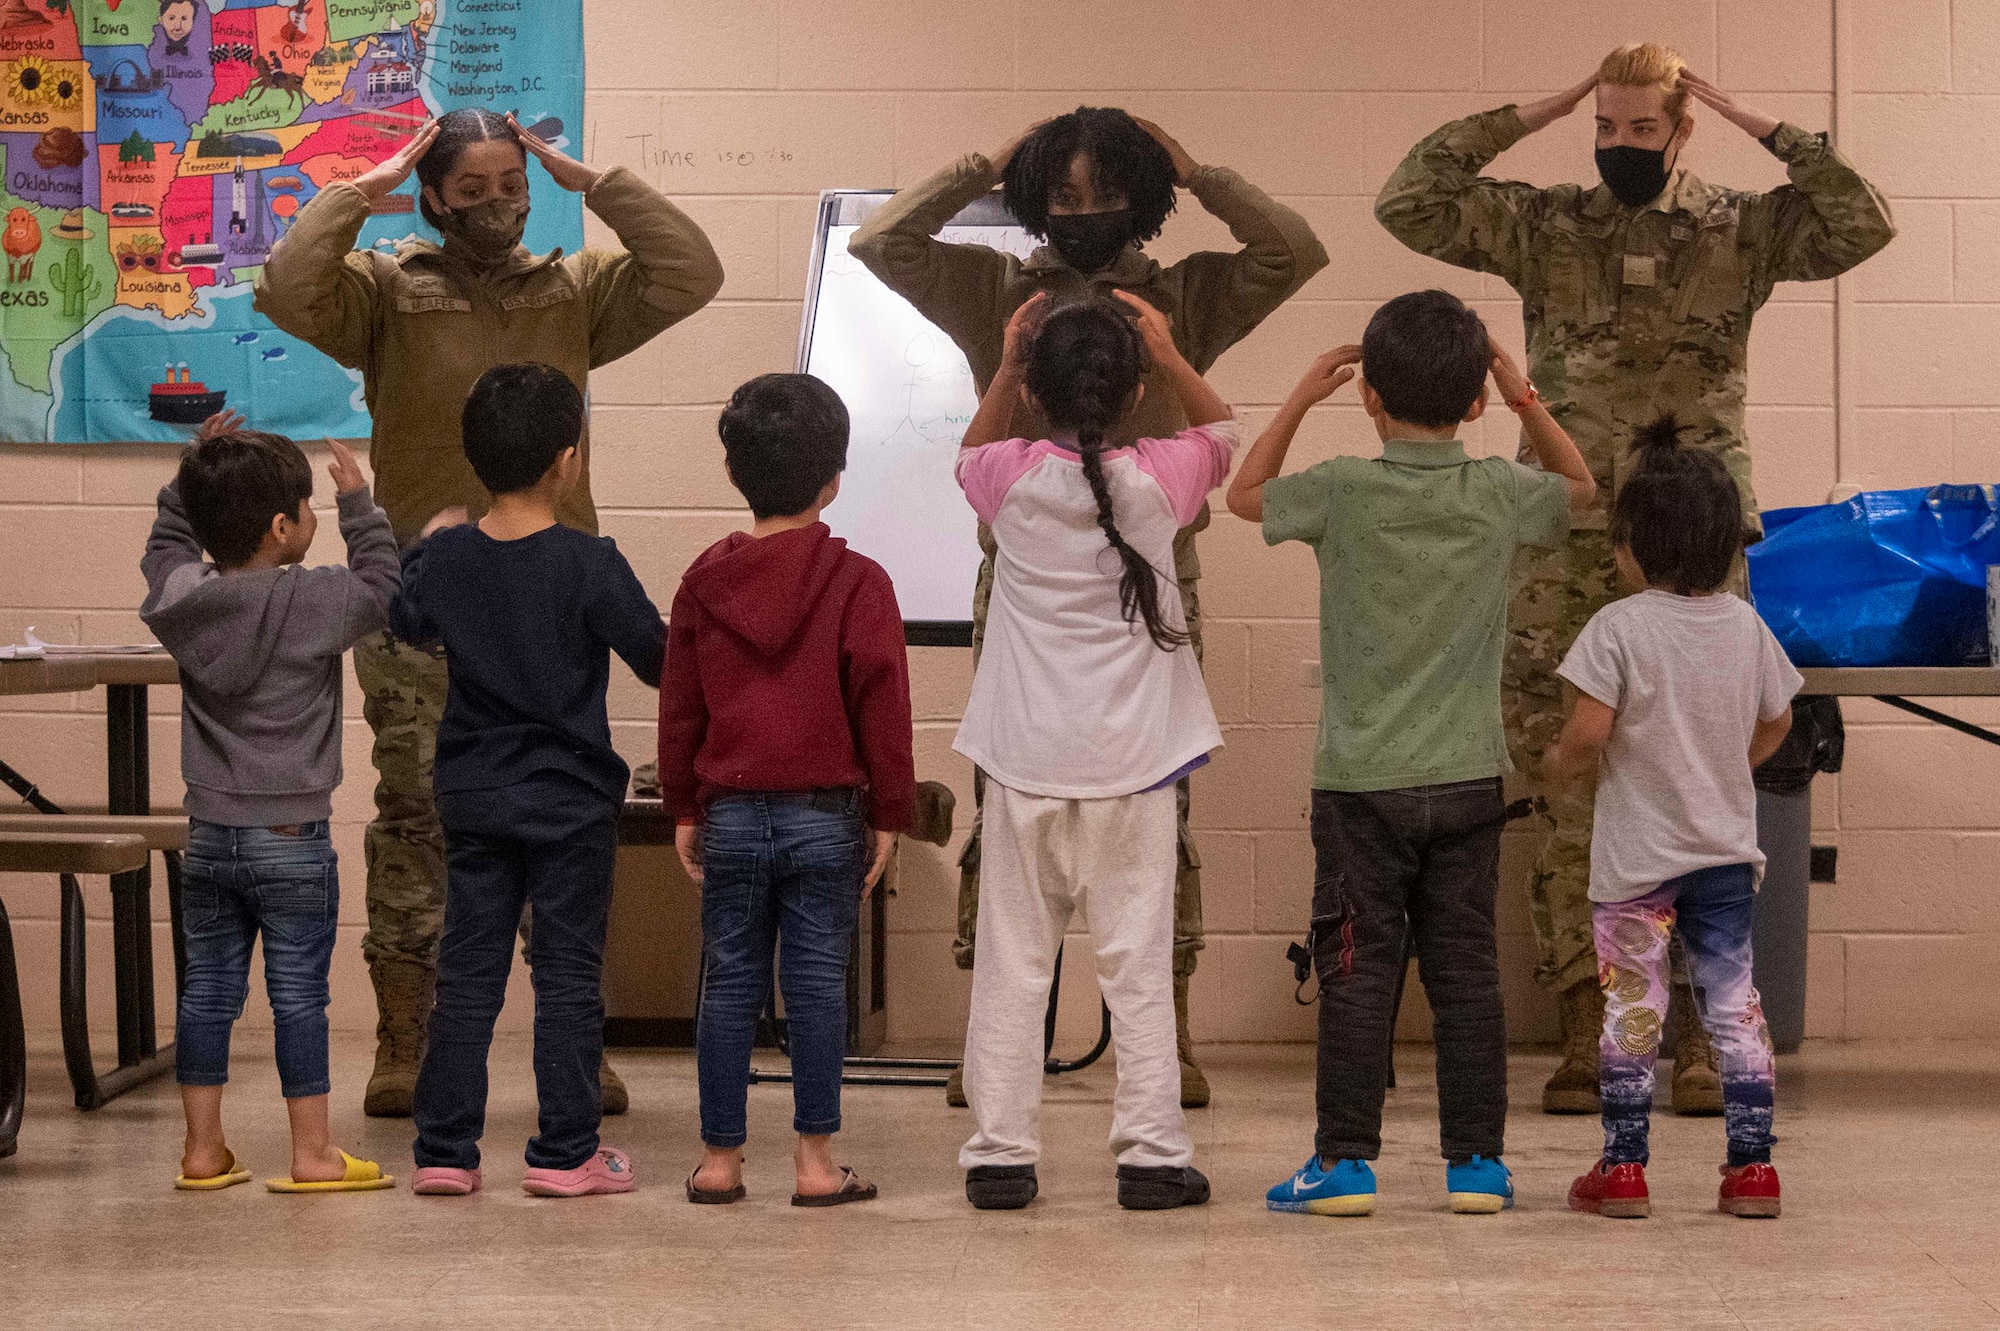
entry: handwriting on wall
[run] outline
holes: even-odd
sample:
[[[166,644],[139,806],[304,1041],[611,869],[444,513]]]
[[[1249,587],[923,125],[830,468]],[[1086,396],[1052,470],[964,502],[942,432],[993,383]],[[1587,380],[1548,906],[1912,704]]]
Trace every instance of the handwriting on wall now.
[[[790,147],[758,147],[747,144],[701,147],[676,142],[655,133],[619,133],[615,127],[609,133],[601,133],[599,124],[592,121],[586,141],[587,159],[621,158],[645,172],[662,175],[678,171],[785,166],[798,161],[798,153]]]

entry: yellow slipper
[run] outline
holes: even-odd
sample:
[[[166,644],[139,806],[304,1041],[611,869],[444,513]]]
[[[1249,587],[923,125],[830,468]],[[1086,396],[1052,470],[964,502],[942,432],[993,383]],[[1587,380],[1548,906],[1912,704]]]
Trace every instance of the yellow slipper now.
[[[341,1180],[296,1182],[289,1178],[275,1178],[266,1180],[267,1190],[276,1193],[348,1192],[378,1190],[392,1188],[395,1182],[394,1175],[383,1175],[379,1165],[374,1162],[355,1158],[344,1151],[340,1152],[345,1163],[345,1175]]]
[[[239,1169],[232,1151],[223,1171],[217,1175],[201,1178],[190,1178],[184,1175],[177,1176],[174,1187],[179,1190],[219,1190],[250,1181],[252,1174],[248,1169]]]

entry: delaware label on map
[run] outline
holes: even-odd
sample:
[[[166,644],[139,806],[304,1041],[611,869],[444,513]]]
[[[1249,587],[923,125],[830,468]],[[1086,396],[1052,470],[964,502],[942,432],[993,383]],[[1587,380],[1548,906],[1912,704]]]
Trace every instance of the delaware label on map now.
[[[523,125],[570,152],[583,115],[582,0],[0,0],[0,441],[79,443],[185,439],[202,418],[225,407],[245,413],[253,426],[300,437],[369,435],[360,376],[275,328],[251,309],[252,283],[301,208],[324,186],[357,177],[394,152],[430,117],[465,106],[514,113]],[[582,244],[581,201],[531,166],[534,202],[525,243],[536,252]],[[388,248],[412,236],[436,237],[417,215],[414,177],[367,220],[358,244]]]

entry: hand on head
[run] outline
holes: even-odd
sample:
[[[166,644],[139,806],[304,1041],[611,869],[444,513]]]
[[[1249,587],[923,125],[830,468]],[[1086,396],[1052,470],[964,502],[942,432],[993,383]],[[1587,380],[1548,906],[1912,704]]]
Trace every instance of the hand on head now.
[[[209,416],[198,428],[193,438],[196,443],[238,430],[245,425],[246,419],[242,414],[232,410],[224,409]]]
[[[513,112],[508,112],[506,122],[525,151],[541,163],[558,186],[572,192],[585,193],[596,183],[601,173],[564,153],[522,127]]]
[[[1529,382],[1518,364],[1497,340],[1489,339],[1492,353],[1491,373],[1503,401],[1510,404],[1518,401],[1527,391]]]
[[[1018,307],[1010,317],[1004,333],[1002,364],[1003,372],[1024,372],[1035,339],[1047,317],[1051,304],[1048,292],[1038,292]]]
[[[1180,358],[1181,354],[1172,337],[1171,323],[1167,316],[1137,295],[1122,289],[1116,289],[1111,294],[1132,310],[1133,319],[1148,352],[1157,364]]]
[[[1333,349],[1319,356],[1300,381],[1294,392],[1305,402],[1314,403],[1321,401],[1355,378],[1361,359],[1361,345],[1347,344]]]
[[[439,124],[435,118],[424,124],[402,147],[353,182],[354,186],[372,201],[378,201],[402,185],[416,168],[438,136]]]

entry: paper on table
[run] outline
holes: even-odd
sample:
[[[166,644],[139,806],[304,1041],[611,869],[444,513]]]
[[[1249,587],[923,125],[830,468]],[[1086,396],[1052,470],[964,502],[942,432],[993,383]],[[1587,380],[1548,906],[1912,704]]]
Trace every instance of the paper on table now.
[[[32,659],[48,656],[119,655],[142,655],[163,652],[162,646],[156,642],[141,644],[56,644],[44,642],[37,637],[34,625],[25,630],[26,647],[0,647],[0,656],[9,659]]]

